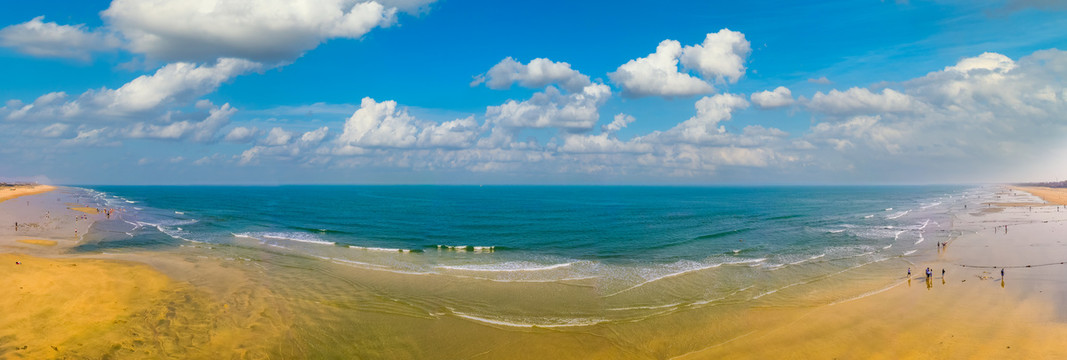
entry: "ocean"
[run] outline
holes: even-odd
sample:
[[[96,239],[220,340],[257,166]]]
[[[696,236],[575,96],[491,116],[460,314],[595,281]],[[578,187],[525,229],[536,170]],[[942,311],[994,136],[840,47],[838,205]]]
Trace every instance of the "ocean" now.
[[[819,304],[843,301],[894,284],[916,258],[933,253],[938,243],[959,235],[952,228],[953,213],[993,195],[989,188],[953,186],[799,187],[427,186],[87,186],[76,188],[79,201],[95,207],[118,209],[112,220],[95,222],[75,252],[116,253],[164,250],[169,248],[238,249],[252,259],[259,253],[281,254],[413,279],[428,276],[461,286],[491,287],[506,283],[559,285],[565,299],[574,288],[581,292],[564,304],[509,305],[448,295],[430,296],[410,287],[389,296],[412,304],[431,315],[445,313],[500,326],[573,327],[617,321],[634,321],[697,306],[764,301]],[[848,281],[852,284],[841,288],[825,285]],[[232,249],[219,257],[233,257]]]

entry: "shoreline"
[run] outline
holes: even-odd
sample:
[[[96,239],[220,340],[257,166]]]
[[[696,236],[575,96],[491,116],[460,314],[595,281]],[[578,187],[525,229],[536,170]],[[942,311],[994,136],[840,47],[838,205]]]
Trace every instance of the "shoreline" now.
[[[532,283],[497,283],[474,279],[453,280],[443,287],[442,276],[415,276],[352,267],[307,256],[212,244],[184,244],[171,249],[77,255],[66,251],[80,243],[63,234],[33,236],[0,232],[2,266],[16,266],[21,281],[40,284],[66,280],[88,305],[111,295],[90,295],[114,287],[119,294],[131,288],[142,290],[122,299],[126,311],[111,315],[111,324],[74,319],[68,324],[50,326],[67,329],[47,339],[64,344],[0,342],[0,355],[99,357],[126,354],[183,354],[187,357],[205,357],[214,353],[307,358],[336,356],[410,358],[442,357],[459,358],[540,356],[545,357],[673,358],[862,357],[909,358],[1064,357],[1067,351],[1056,349],[1057,337],[1067,335],[1061,313],[1067,308],[1051,294],[1067,294],[1067,284],[1054,266],[1039,268],[1009,268],[1005,284],[990,270],[959,265],[1020,266],[1058,254],[1067,255],[1050,233],[1067,222],[1067,213],[1034,204],[1035,210],[1019,207],[997,207],[998,212],[976,209],[958,214],[951,228],[967,230],[950,239],[946,250],[933,252],[934,245],[915,256],[875,263],[868,270],[781,288],[748,300],[726,297],[706,306],[686,306],[658,311],[635,320],[570,327],[508,326],[508,319],[485,319],[465,313],[462,307],[434,305],[433,298],[510,304],[518,314],[571,301],[604,302],[603,294],[582,284]],[[29,205],[0,201],[0,217],[15,205],[56,212],[56,231],[89,224],[104,215],[85,213],[62,201],[59,194],[28,198]],[[22,297],[16,309],[31,303],[41,308],[61,307],[71,301],[44,291]],[[717,273],[684,275],[654,288],[671,292],[673,282],[715,281]],[[29,317],[17,324],[0,322],[0,334],[18,334],[25,320],[46,326],[55,319]],[[82,334],[91,329],[119,347],[113,352],[103,340],[87,343]],[[823,289],[819,299],[846,293],[846,299],[825,304],[811,298],[811,289]],[[927,283],[920,270],[927,266],[948,271],[944,278],[938,273]],[[87,279],[68,271],[49,271],[68,268],[94,269],[95,277]],[[124,331],[155,331],[152,339],[122,335]],[[10,255],[23,258],[36,267],[12,265]],[[904,278],[903,269],[911,261],[915,278]],[[164,280],[142,285],[133,280],[141,277]],[[534,293],[555,298],[544,305],[537,295],[523,300]],[[137,276],[121,275],[120,269],[133,269]],[[1009,224],[1010,234],[993,230]],[[871,338],[886,339],[884,344],[872,343]],[[112,284],[122,276],[131,282]],[[71,220],[84,215],[91,221]]]

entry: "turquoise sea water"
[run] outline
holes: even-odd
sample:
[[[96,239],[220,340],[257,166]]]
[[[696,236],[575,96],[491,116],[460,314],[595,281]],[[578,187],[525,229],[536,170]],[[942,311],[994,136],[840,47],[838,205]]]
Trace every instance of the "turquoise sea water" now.
[[[498,280],[553,280],[595,277],[623,288],[682,273],[724,265],[742,265],[768,271],[801,263],[854,259],[859,263],[906,255],[950,238],[951,212],[984,192],[977,188],[952,186],[906,187],[649,187],[301,186],[247,187],[181,186],[86,186],[83,198],[96,206],[122,209],[113,221],[97,222],[79,251],[108,252],[199,243],[230,244],[252,242],[335,261],[405,273],[452,273]]]

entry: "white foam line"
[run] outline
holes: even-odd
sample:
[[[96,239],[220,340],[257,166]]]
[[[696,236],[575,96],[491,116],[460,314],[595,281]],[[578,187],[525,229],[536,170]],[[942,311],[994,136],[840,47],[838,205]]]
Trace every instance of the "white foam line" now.
[[[905,210],[907,211],[900,212],[887,216],[886,219],[896,219],[901,217],[909,213],[911,211],[909,210]]]
[[[605,321],[606,320],[594,320],[577,323],[567,324],[540,324],[518,323],[484,318],[460,312],[452,311],[453,315],[475,321],[490,324],[511,327],[532,328],[536,327],[547,328],[574,327],[582,327],[595,325]]]
[[[896,233],[894,237],[894,241],[897,241],[902,233],[906,232],[906,230],[901,230]]]
[[[646,281],[625,289],[605,296],[606,297],[611,297],[619,294],[625,292],[632,290],[650,283],[668,278],[677,276],[692,272],[700,271],[718,267],[723,264],[712,264],[714,265],[709,265],[692,269],[665,275]]]
[[[915,243],[915,245],[917,245],[921,243],[925,240],[924,235],[923,237],[922,232],[919,233],[919,238]]]
[[[287,237],[271,235],[259,235],[265,238],[269,238],[279,240],[284,240],[298,242],[309,243],[323,245],[336,245],[336,242],[331,242],[318,240],[304,239],[296,239]]]
[[[486,272],[524,272],[543,271],[556,269],[570,266],[576,263],[574,262],[567,263],[563,263],[540,267],[509,269],[500,269],[478,268],[468,268],[460,266],[448,266],[444,265],[436,266],[436,268],[439,268],[451,270],[465,271]]]
[[[918,250],[910,250],[905,252],[904,251],[903,256],[905,256],[910,255],[916,252]]]
[[[653,310],[666,308],[670,308],[682,305],[682,303],[672,303],[674,304],[669,304],[653,306],[638,306],[632,307],[616,308],[606,309],[606,311],[620,311],[643,310]]]
[[[884,249],[888,249],[892,247],[893,245],[894,244],[890,244],[882,248]]]
[[[369,251],[387,252],[404,253],[409,253],[412,251],[408,249],[391,248],[369,247],[365,247],[349,245],[348,247],[352,249],[358,250]]]

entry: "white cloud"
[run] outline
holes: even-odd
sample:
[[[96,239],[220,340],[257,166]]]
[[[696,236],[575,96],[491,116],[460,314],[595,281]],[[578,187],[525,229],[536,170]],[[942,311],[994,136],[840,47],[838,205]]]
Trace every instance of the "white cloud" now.
[[[236,157],[238,165],[247,165],[255,163],[260,157],[271,156],[280,159],[294,159],[306,154],[309,150],[315,148],[321,144],[328,134],[328,127],[323,127],[301,134],[276,127],[270,130],[266,138],[257,145],[244,151]]]
[[[826,85],[834,83],[825,76],[821,76],[823,77],[815,78],[809,78],[807,81],[810,83]]]
[[[981,70],[1002,73],[1007,72],[1015,68],[1015,62],[1007,56],[1001,54],[987,52],[975,57],[961,59],[956,65],[947,67],[943,71],[954,71],[966,74],[976,70]]]
[[[593,128],[599,118],[599,107],[605,103],[611,94],[610,88],[602,84],[591,84],[583,88],[581,92],[564,94],[554,87],[548,87],[545,91],[534,94],[530,99],[520,102],[511,100],[501,105],[487,107],[486,116],[487,121],[508,128],[557,128],[569,131],[586,131]]]
[[[0,46],[8,47],[25,54],[42,57],[56,57],[76,59],[84,61],[88,61],[91,57],[91,53],[109,51],[117,48],[122,45],[118,38],[112,34],[104,32],[86,30],[84,25],[60,25],[54,22],[43,22],[43,16],[39,16],[24,23],[8,26],[0,30]]]
[[[586,86],[591,84],[589,77],[571,69],[570,63],[562,62],[556,62],[543,58],[535,58],[525,65],[508,56],[499,63],[495,65],[484,75],[479,75],[470,85],[474,86],[484,83],[491,89],[506,89],[516,83],[526,88],[540,88],[552,84],[556,84],[570,92],[580,92]]]
[[[337,138],[338,147],[334,151],[339,154],[364,154],[367,148],[461,148],[470,146],[481,133],[482,129],[472,117],[439,123],[419,120],[397,105],[394,100],[378,102],[368,97],[362,100],[361,105],[345,123],[342,134]]]
[[[881,93],[875,93],[865,88],[853,87],[843,92],[835,89],[827,93],[818,92],[813,96],[811,101],[807,104],[809,109],[814,112],[835,115],[849,115],[872,114],[894,112],[900,112],[919,111],[924,105],[911,96],[892,89],[883,89]]]
[[[721,29],[718,33],[708,33],[703,43],[698,45],[685,46],[680,57],[681,64],[687,68],[697,71],[703,78],[709,80],[713,79],[717,82],[725,82],[736,83],[744,74],[746,69],[744,65],[746,59],[751,51],[750,44],[745,38],[744,34],[726,29]]]
[[[187,104],[206,94],[213,92],[224,82],[238,75],[262,69],[261,64],[239,59],[221,59],[213,65],[197,65],[189,63],[172,63],[161,68],[151,75],[142,75],[116,89],[103,88],[96,90],[89,90],[72,100],[67,101],[67,94],[59,92],[42,95],[32,104],[21,104],[21,102],[9,102],[7,106],[0,108],[0,115],[10,120],[54,120],[58,119],[95,121],[134,118],[143,118],[153,113],[157,115],[165,111],[170,106]]]
[[[670,97],[690,96],[714,92],[714,88],[708,81],[735,83],[745,72],[745,61],[751,50],[750,45],[742,33],[723,29],[716,33],[709,33],[701,44],[682,47],[678,41],[668,39],[661,42],[655,52],[643,58],[631,60],[608,75],[612,82],[621,87],[624,96],[633,97],[655,96]],[[696,71],[703,79],[679,70],[679,61],[686,69]]]
[[[429,148],[433,147],[456,148],[463,148],[471,146],[481,133],[481,128],[473,116],[462,119],[458,119],[437,124],[429,125],[424,127],[419,134],[417,143],[419,147]]]
[[[254,127],[250,127],[238,126],[230,130],[224,138],[224,141],[236,143],[246,143],[250,141],[255,137],[259,135],[259,130]]]
[[[138,122],[124,131],[126,136],[132,138],[149,138],[174,140],[187,139],[197,142],[212,142],[216,140],[216,135],[221,128],[228,124],[230,117],[238,111],[227,103],[220,107],[211,109],[208,117],[199,122],[185,121],[179,121],[164,125],[149,124],[144,122]]]
[[[750,98],[752,102],[761,108],[767,109],[783,107],[793,104],[794,100],[790,90],[784,86],[780,86],[771,91],[767,90],[751,94]]]
[[[856,116],[840,123],[819,123],[811,129],[812,133],[809,138],[822,140],[832,145],[836,151],[845,151],[859,143],[868,147],[893,154],[899,153],[901,148],[899,143],[909,134],[899,127],[894,128],[880,123],[882,119],[880,116]]]
[[[731,94],[718,94],[710,97],[704,97],[696,102],[695,106],[697,112],[695,116],[662,133],[661,138],[657,141],[679,141],[689,143],[703,143],[723,140],[726,129],[718,123],[730,119],[734,111],[746,108],[749,104],[742,96]]]
[[[279,146],[288,144],[291,139],[293,138],[294,134],[279,127],[273,127],[269,132],[266,138],[261,141],[261,145],[272,146]]]
[[[133,52],[145,54],[150,58],[168,61],[210,61],[218,58],[233,57],[271,63],[293,61],[305,52],[332,38],[358,39],[374,28],[389,26],[395,22],[397,8],[384,6],[377,2],[357,2],[346,0],[305,0],[301,1],[277,0],[114,0],[108,9],[100,13],[110,27],[122,33],[129,42],[128,47]],[[422,1],[405,1],[394,4],[410,10],[427,3]]]
[[[605,133],[614,133],[626,127],[631,123],[635,121],[634,117],[627,114],[622,113],[615,115],[612,122],[602,127],[601,131]]]
[[[614,72],[607,74],[613,83],[621,87],[625,96],[634,97],[654,96],[675,97],[710,93],[714,91],[713,87],[699,78],[680,72],[678,68],[678,59],[682,54],[682,48],[679,42],[674,40],[664,40],[657,47],[655,52],[645,57],[632,60],[622,65]]]
[[[409,115],[407,111],[397,109],[397,103],[393,101],[384,101],[380,103],[369,97],[362,100],[360,109],[355,112],[345,123],[343,132],[337,140],[345,145],[361,147],[412,147],[416,142],[419,129],[415,126],[415,118]]]

